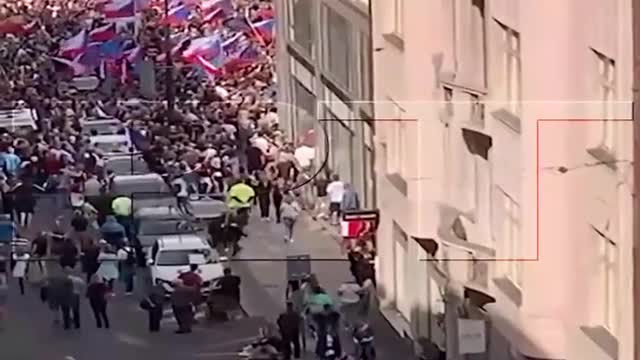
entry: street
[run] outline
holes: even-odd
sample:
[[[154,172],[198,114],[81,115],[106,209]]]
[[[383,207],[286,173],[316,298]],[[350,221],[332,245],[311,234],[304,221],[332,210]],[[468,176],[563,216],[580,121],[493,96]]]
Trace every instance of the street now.
[[[116,296],[110,300],[108,311],[111,321],[111,329],[97,329],[87,301],[81,304],[81,329],[64,332],[59,326],[54,326],[52,314],[45,304],[40,303],[37,290],[28,286],[26,296],[20,296],[16,284],[12,282],[9,303],[9,320],[0,333],[0,347],[3,359],[19,360],[46,359],[56,360],[70,357],[76,360],[139,359],[143,353],[145,359],[189,360],[194,359],[238,359],[237,352],[257,335],[258,329],[269,321],[273,321],[284,308],[286,279],[286,256],[308,254],[313,257],[312,270],[326,289],[335,295],[335,291],[344,281],[351,281],[348,265],[335,242],[320,231],[319,226],[310,220],[303,217],[297,226],[294,244],[283,242],[284,230],[279,224],[267,223],[253,216],[248,228],[249,238],[242,240],[243,249],[232,264],[232,270],[242,278],[242,305],[250,317],[223,323],[209,323],[203,319],[204,313],[200,311],[196,317],[200,319],[192,334],[175,335],[176,325],[170,309],[166,309],[162,322],[162,331],[158,334],[152,334],[147,331],[146,313],[139,308],[148,277],[142,272],[137,278],[135,294],[126,298],[120,285]],[[405,344],[377,314],[371,320],[376,329],[380,359],[406,349]],[[47,199],[40,201],[30,232],[50,227],[54,220],[51,214],[63,214],[62,210]],[[346,350],[351,349],[349,338],[345,333],[344,340]],[[314,355],[308,354],[310,360]]]

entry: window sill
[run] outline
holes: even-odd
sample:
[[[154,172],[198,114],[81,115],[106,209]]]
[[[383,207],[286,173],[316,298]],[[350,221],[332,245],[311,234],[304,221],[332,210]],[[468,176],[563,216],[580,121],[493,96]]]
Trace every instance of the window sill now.
[[[382,35],[385,40],[393,45],[397,48],[402,51],[404,51],[404,41],[400,34],[393,33],[386,33]]]
[[[488,94],[488,90],[484,87],[479,86],[475,86],[471,84],[462,83],[455,81],[455,75],[446,71],[445,73],[441,74],[441,79],[440,81],[442,85],[450,88],[454,90],[458,90],[464,92],[479,96],[484,96]]]
[[[617,170],[616,158],[615,154],[610,148],[603,144],[595,147],[588,148],[586,152],[603,164],[613,170]]]
[[[583,326],[579,328],[586,336],[602,350],[609,355],[610,359],[618,359],[618,341],[616,337],[612,334],[606,328],[602,326]]]
[[[511,111],[505,108],[500,108],[491,113],[493,117],[503,123],[517,133],[521,133],[521,120],[519,116],[515,114]]]
[[[493,280],[496,287],[519,308],[522,304],[522,293],[520,289],[509,279],[505,277],[500,277],[502,278],[497,278]]]
[[[390,174],[386,174],[386,177],[389,182],[399,191],[405,196],[407,196],[408,192],[408,186],[407,182],[400,174],[396,173],[388,173]]]

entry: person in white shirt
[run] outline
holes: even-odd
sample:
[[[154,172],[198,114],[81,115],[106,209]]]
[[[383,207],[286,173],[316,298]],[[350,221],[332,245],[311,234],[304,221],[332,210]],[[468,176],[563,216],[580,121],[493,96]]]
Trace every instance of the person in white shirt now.
[[[337,174],[332,175],[332,181],[328,184],[326,189],[328,197],[330,202],[329,209],[330,218],[333,225],[337,225],[339,217],[341,213],[341,206],[345,191],[344,184],[339,178]]]
[[[313,164],[316,154],[315,148],[311,147],[306,144],[302,144],[295,150],[294,155],[301,169],[305,171],[309,170]]]

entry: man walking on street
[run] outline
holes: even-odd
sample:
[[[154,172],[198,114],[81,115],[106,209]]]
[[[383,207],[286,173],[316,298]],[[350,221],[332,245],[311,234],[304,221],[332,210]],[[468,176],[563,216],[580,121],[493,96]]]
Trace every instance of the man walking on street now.
[[[175,334],[182,334],[191,333],[193,329],[191,329],[194,316],[192,304],[193,300],[193,287],[186,286],[182,280],[178,279],[174,281],[174,290],[171,296],[172,307],[174,316],[178,324],[178,329]]]
[[[292,302],[287,302],[286,307],[286,311],[279,316],[277,322],[280,332],[284,349],[284,360],[290,360],[292,353],[291,348],[293,345],[293,356],[295,359],[299,359],[301,354],[300,337],[300,326],[302,322],[302,318],[295,310]]]

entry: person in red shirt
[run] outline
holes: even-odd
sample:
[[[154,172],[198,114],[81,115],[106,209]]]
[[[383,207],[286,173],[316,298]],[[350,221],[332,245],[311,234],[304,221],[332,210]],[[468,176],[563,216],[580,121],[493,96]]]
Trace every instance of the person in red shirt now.
[[[190,264],[190,271],[183,273],[179,275],[178,279],[181,280],[185,287],[189,287],[194,289],[193,299],[193,305],[198,306],[202,302],[201,289],[203,283],[203,279],[201,277],[198,273],[198,264]]]
[[[182,280],[185,286],[194,287],[198,287],[198,291],[202,285],[203,281],[201,277],[198,273],[198,264],[190,264],[190,271],[183,273],[179,275],[178,279]]]

